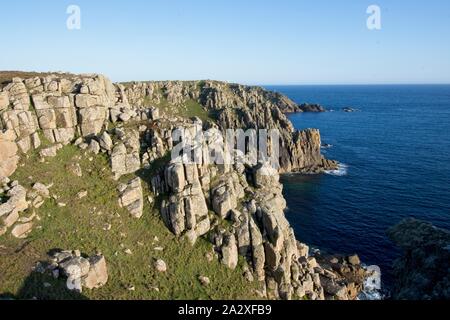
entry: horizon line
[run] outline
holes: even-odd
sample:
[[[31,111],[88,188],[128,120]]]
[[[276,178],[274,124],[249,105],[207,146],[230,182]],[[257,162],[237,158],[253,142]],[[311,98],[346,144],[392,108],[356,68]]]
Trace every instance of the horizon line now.
[[[364,83],[326,83],[295,83],[291,82],[285,83],[261,83],[250,81],[235,81],[214,79],[210,78],[211,79],[192,79],[188,80],[172,79],[164,79],[142,80],[127,80],[111,81],[114,83],[139,82],[153,82],[176,81],[188,82],[191,81],[212,81],[227,82],[231,84],[239,84],[251,86],[397,86],[420,85],[426,86],[437,85],[450,85],[450,81],[448,82],[386,82]],[[54,71],[8,70],[0,70],[0,73],[4,72],[35,73],[52,73],[56,74],[61,73],[71,74],[75,75],[80,74],[100,74],[109,77],[107,74],[99,72],[83,72],[61,71]]]

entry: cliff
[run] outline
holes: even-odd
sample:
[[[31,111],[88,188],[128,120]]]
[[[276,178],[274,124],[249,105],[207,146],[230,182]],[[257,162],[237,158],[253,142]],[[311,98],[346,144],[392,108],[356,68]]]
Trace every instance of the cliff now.
[[[319,265],[314,257],[310,257],[306,246],[297,242],[293,231],[284,215],[286,205],[279,180],[279,173],[292,172],[317,173],[336,168],[338,163],[325,159],[320,152],[321,143],[319,131],[314,129],[296,131],[283,112],[296,105],[284,96],[256,87],[250,87],[213,81],[185,82],[150,82],[114,84],[102,75],[71,75],[51,74],[24,79],[16,78],[5,84],[0,93],[0,146],[1,152],[0,179],[9,199],[1,208],[3,234],[22,220],[19,215],[26,207],[16,210],[17,199],[14,195],[17,184],[10,185],[7,178],[15,171],[20,159],[30,152],[37,152],[44,162],[46,158],[55,157],[63,146],[73,144],[90,153],[107,155],[115,180],[137,173],[150,187],[165,225],[178,237],[182,238],[194,245],[199,237],[207,238],[213,245],[216,255],[225,266],[235,269],[240,255],[248,262],[247,276],[261,282],[260,295],[267,298],[354,299],[362,289],[365,272],[359,263],[334,262],[328,267]],[[172,139],[172,130],[182,127],[194,133],[205,128],[217,127],[222,130],[230,128],[278,129],[280,133],[280,168],[278,172],[265,163],[240,163],[232,165],[186,164],[173,160],[169,162],[166,157],[176,143]],[[138,177],[118,186],[119,203],[137,220],[143,216],[143,199],[141,181]],[[26,232],[19,234],[26,237],[32,227],[28,223]],[[21,190],[21,199],[30,196],[25,190]],[[348,282],[348,274],[356,281]],[[29,203],[28,208],[33,208],[34,203]]]
[[[450,296],[450,232],[435,227],[429,223],[413,219],[406,219],[388,231],[389,236],[403,251],[403,256],[396,261],[394,267],[396,281],[393,293],[393,298],[403,300],[448,300]]]

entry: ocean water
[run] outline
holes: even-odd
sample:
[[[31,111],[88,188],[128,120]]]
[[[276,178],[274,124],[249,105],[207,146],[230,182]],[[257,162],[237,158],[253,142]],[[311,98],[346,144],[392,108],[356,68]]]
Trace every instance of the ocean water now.
[[[339,174],[327,174],[316,176],[294,174],[283,176],[284,192],[289,208],[286,214],[296,233],[297,239],[326,251],[346,254],[357,253],[365,264],[375,264],[381,267],[383,285],[388,289],[392,283],[392,263],[400,252],[386,236],[386,230],[404,218],[411,217],[426,220],[442,228],[450,229],[450,85],[396,86],[271,86],[266,88],[285,94],[297,103],[307,102],[321,104],[334,112],[293,114],[288,116],[297,129],[320,128],[323,142],[333,146],[322,151],[329,158],[345,164]],[[346,107],[356,108],[359,112],[347,113],[340,110]]]

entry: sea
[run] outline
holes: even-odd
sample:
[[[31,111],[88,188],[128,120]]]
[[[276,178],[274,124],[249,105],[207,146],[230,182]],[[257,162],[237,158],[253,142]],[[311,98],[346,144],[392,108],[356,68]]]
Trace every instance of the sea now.
[[[297,103],[319,103],[329,111],[324,113],[301,113],[288,115],[296,129],[319,128],[325,147],[321,150],[327,158],[339,161],[341,165],[340,170],[320,175],[287,174],[282,177],[288,208],[286,214],[299,240],[325,252],[345,254],[357,253],[366,265],[377,265],[381,268],[383,288],[390,289],[394,280],[392,265],[401,252],[386,236],[386,230],[408,216],[427,221],[441,228],[450,229],[450,85],[375,85],[337,86],[265,86],[270,90],[283,93]],[[350,108],[355,112],[344,112],[344,108]]]

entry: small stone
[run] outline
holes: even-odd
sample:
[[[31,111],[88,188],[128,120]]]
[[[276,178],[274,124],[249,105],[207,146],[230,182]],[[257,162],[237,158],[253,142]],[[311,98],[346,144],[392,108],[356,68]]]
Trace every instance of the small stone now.
[[[200,281],[201,285],[206,286],[208,286],[210,283],[210,279],[208,277],[204,276],[199,276],[198,279]]]
[[[45,198],[49,198],[50,197],[50,193],[47,187],[41,183],[35,183],[33,186],[33,190],[34,190],[41,196]]]
[[[86,197],[87,197],[88,193],[88,191],[84,190],[82,191],[81,191],[77,193],[77,197],[78,199],[82,199]]]
[[[126,249],[124,252],[129,255],[132,255],[133,254],[131,250],[130,249]]]
[[[165,262],[161,259],[159,259],[155,261],[154,265],[155,269],[159,272],[166,272],[167,270],[167,266]]]

